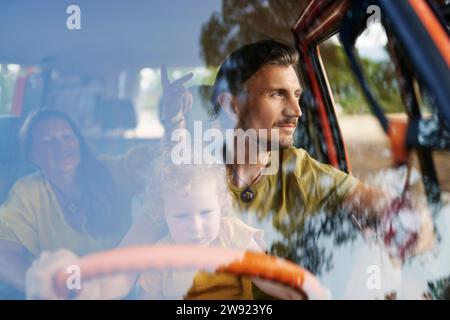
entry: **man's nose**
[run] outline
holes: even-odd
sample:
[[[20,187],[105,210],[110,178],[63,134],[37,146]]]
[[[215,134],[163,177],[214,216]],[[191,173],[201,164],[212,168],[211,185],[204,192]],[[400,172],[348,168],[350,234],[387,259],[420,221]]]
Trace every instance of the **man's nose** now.
[[[288,105],[286,109],[286,116],[292,117],[299,118],[302,116],[302,113],[300,105],[300,99],[296,97],[291,97],[291,98],[288,103]]]

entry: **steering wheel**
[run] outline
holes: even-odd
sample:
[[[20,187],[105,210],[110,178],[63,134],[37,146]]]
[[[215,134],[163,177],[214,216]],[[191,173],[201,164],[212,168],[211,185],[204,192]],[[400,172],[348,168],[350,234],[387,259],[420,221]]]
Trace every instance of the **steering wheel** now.
[[[234,250],[222,248],[190,245],[144,245],[126,247],[95,253],[81,258],[77,263],[82,273],[84,281],[117,273],[132,272],[143,272],[149,269],[158,270],[164,270],[168,268],[208,270],[236,275],[259,278],[275,285],[282,285],[295,291],[304,299],[325,299],[329,298],[328,290],[323,287],[314,275],[305,269],[289,261],[262,253]],[[61,298],[68,298],[70,292],[66,285],[69,275],[63,267],[53,278],[55,291]]]

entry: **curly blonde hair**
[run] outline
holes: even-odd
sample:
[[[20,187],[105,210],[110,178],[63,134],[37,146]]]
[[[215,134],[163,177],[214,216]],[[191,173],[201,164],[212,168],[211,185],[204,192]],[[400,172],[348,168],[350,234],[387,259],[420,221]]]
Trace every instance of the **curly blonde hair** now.
[[[174,194],[181,197],[186,197],[193,190],[194,186],[202,185],[213,181],[216,183],[217,193],[221,202],[223,214],[230,211],[231,202],[227,185],[227,176],[225,166],[216,164],[175,164],[171,161],[170,154],[170,150],[163,149],[159,157],[154,160],[151,170],[148,171],[144,178],[146,187],[144,192],[136,196],[136,202],[133,208],[133,215],[134,219],[140,216],[145,215],[148,219],[150,214],[153,221],[156,220],[164,219],[164,202],[163,195],[168,194]]]

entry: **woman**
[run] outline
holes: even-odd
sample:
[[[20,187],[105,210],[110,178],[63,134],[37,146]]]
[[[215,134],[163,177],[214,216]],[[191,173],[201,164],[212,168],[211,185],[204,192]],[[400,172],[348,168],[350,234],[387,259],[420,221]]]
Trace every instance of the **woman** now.
[[[22,127],[21,134],[25,159],[37,167],[38,171],[17,181],[10,192],[8,198],[0,208],[0,281],[20,290],[24,291],[24,275],[33,257],[37,257],[43,251],[65,248],[77,254],[82,255],[116,246],[130,225],[130,208],[131,198],[138,188],[136,174],[145,167],[149,156],[147,148],[135,148],[127,156],[96,159],[74,122],[64,113],[53,110],[43,109],[29,116]]]
[[[80,256],[96,251],[115,247],[123,237],[131,222],[131,198],[139,191],[138,175],[147,169],[159,148],[138,147],[132,150],[125,156],[96,159],[80,132],[70,118],[58,111],[44,110],[31,115],[25,123],[21,134],[26,158],[38,167],[39,171],[18,181],[12,189],[7,200],[0,208],[0,281],[25,292],[25,273],[32,261],[44,251],[54,251],[62,248],[71,254]],[[169,81],[166,68],[162,66],[161,73],[164,111],[163,122],[166,131],[162,142],[167,145],[171,131],[184,127],[184,115],[192,104],[192,94],[182,86],[194,76],[190,73],[172,82]],[[146,223],[134,224],[120,245],[126,245],[155,242],[167,233],[167,226],[145,221]],[[146,230],[145,238],[140,237],[140,229]],[[42,270],[53,269],[48,265],[44,265]],[[55,256],[55,261],[62,260]]]

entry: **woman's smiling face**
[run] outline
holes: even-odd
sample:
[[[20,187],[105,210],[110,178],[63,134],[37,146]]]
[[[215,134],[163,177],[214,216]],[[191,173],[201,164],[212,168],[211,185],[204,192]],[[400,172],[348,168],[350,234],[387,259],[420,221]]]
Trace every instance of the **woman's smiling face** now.
[[[30,156],[30,160],[36,165],[45,173],[50,176],[55,176],[74,173],[80,162],[80,145],[77,137],[68,123],[62,119],[54,118],[50,118],[37,123],[32,133],[32,144]]]

